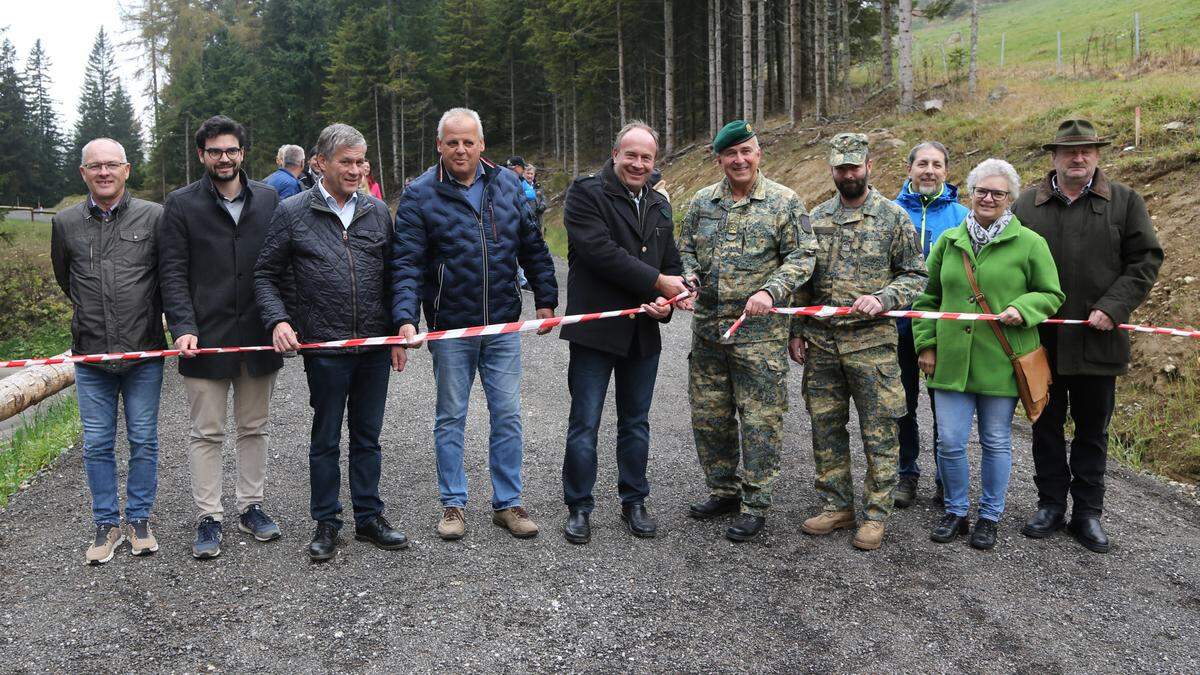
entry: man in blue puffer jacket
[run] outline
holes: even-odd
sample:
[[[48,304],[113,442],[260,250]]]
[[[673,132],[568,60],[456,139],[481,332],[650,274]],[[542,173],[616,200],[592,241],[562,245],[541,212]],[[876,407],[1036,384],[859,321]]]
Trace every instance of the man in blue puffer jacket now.
[[[516,281],[518,265],[525,270],[533,290],[537,318],[552,318],[558,299],[554,265],[517,175],[480,157],[484,148],[483,127],[476,111],[456,107],[443,114],[437,128],[437,146],[441,160],[406,188],[398,206],[391,258],[392,314],[401,336],[415,336],[422,306],[430,331],[519,320],[523,301]],[[493,491],[493,522],[520,538],[535,536],[539,530],[522,505],[523,438],[520,411],[521,342],[517,332],[430,342],[437,390],[435,440],[440,499],[444,510],[436,532],[447,541],[464,537],[467,484],[463,461],[464,432],[470,393],[477,371],[486,394],[491,424],[489,460]],[[407,357],[399,352],[397,369]]]
[[[959,225],[968,213],[968,209],[957,201],[957,188],[947,182],[949,155],[944,145],[936,141],[922,141],[910,151],[907,166],[909,175],[895,201],[907,211],[916,230],[924,255],[928,256],[933,243],[946,231]],[[898,354],[907,407],[906,415],[897,421],[900,446],[897,488],[894,493],[895,505],[906,509],[915,499],[920,471],[918,461],[920,450],[920,437],[916,412],[919,400],[920,378],[909,319],[898,319],[897,324],[899,335]],[[937,489],[934,499],[940,504],[942,500],[940,476],[936,475]],[[937,430],[935,424],[933,439],[936,459]]]

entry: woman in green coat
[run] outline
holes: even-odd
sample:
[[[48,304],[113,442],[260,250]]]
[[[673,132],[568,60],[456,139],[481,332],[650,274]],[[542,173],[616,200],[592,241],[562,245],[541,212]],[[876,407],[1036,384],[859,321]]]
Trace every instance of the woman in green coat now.
[[[938,461],[945,489],[945,514],[930,534],[933,540],[944,544],[969,531],[968,510],[969,464],[966,453],[973,418],[977,415],[982,452],[979,515],[970,539],[971,546],[987,550],[995,545],[997,524],[1003,512],[1011,468],[1011,425],[1019,394],[1013,368],[993,330],[983,322],[916,320],[912,326],[919,367],[928,376],[927,385],[933,392],[938,433]],[[1064,301],[1055,264],[1044,238],[1022,225],[1009,209],[1020,189],[1019,177],[1011,165],[999,159],[986,159],[971,171],[966,180],[972,208],[965,221],[939,238],[927,260],[930,278],[925,291],[913,305],[913,310],[974,313],[981,312],[964,269],[963,252],[971,263],[980,289],[992,311],[1000,311],[999,321],[1016,355],[1024,355],[1040,346],[1036,325],[1052,315]]]

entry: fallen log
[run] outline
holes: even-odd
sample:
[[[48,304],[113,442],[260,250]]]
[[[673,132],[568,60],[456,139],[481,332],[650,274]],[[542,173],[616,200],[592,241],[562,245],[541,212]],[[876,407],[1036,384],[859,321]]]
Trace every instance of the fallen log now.
[[[70,363],[31,367],[0,381],[0,422],[18,414],[75,383],[75,372],[74,365]]]

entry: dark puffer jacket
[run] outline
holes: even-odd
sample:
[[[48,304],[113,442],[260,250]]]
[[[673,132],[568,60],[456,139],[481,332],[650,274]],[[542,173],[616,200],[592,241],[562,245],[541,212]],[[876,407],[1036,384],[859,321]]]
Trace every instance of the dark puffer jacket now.
[[[389,316],[390,296],[387,286],[387,254],[391,241],[390,213],[383,202],[360,192],[353,219],[348,229],[344,229],[339,218],[323,200],[318,186],[283,200],[274,212],[255,270],[255,295],[266,328],[270,331],[280,322],[288,322],[305,343],[394,334]],[[294,307],[285,305],[282,285],[290,268],[294,281]],[[312,350],[305,353],[348,353],[340,350]]]
[[[484,188],[482,212],[478,217],[463,191],[452,184],[440,161],[413,182],[405,191],[398,206],[391,260],[392,315],[395,325],[418,324],[422,301],[428,327],[438,330],[519,320],[522,304],[516,269],[522,267],[533,290],[537,309],[557,307],[558,293],[553,262],[515,173],[482,159]]]

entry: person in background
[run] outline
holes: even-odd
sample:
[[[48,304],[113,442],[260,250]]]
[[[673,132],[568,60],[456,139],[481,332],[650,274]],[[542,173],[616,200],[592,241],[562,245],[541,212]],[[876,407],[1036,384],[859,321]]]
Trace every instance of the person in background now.
[[[369,160],[365,165],[362,181],[359,189],[382,201],[383,197],[380,183],[373,176],[372,170]]]
[[[992,325],[922,319],[913,322],[913,338],[921,371],[929,377],[928,386],[934,398],[938,431],[938,461],[945,492],[944,515],[931,532],[931,540],[943,544],[968,531],[970,469],[967,448],[975,416],[982,453],[980,465],[981,491],[978,516],[970,537],[970,546],[983,550],[994,548],[1012,466],[1011,433],[1018,392],[1014,368]],[[969,265],[989,310],[999,313],[999,327],[1017,357],[1039,348],[1038,324],[1053,314],[1064,301],[1055,264],[1044,238],[1027,228],[1008,209],[1020,192],[1020,180],[1013,166],[998,159],[983,160],[966,178],[972,206],[963,223],[945,233],[928,256],[929,283],[912,307],[919,311],[974,313],[983,311],[966,272]]]
[[[320,175],[316,160],[316,145],[308,151],[308,158],[304,172],[299,176],[299,180],[304,190],[311,190],[320,179]]]
[[[537,169],[535,165],[531,164],[527,164],[524,175],[525,181],[533,187],[535,194],[535,201],[533,202],[534,216],[539,228],[544,234],[545,230],[542,220],[544,214],[548,207],[544,192],[537,180]]]
[[[56,281],[72,305],[72,353],[84,354],[165,349],[155,227],[163,207],[134,197],[125,189],[131,168],[122,145],[110,138],[95,138],[82,147],[80,174],[88,190],[87,199],[52,216],[51,259]],[[163,367],[161,358],[75,365],[75,378],[79,412],[82,425],[83,463],[91,496],[94,537],[84,556],[89,566],[109,562],[120,544],[128,538],[134,557],[155,552],[160,547],[149,523],[157,489],[158,432],[157,427]],[[119,400],[123,400],[129,452],[124,530],[121,525],[115,446]]]
[[[950,158],[948,150],[939,142],[930,140],[918,143],[909,153],[907,163],[908,176],[895,200],[907,212],[914,226],[923,256],[928,257],[932,246],[943,233],[959,225],[967,215],[968,209],[958,202],[958,189],[947,181]],[[897,352],[906,402],[906,414],[898,420],[899,453],[898,480],[894,495],[895,507],[908,508],[916,498],[919,478],[920,432],[917,414],[920,391],[920,374],[917,364],[910,318],[896,320],[899,337]],[[936,467],[937,428],[935,423],[933,431],[933,446],[935,450],[935,501],[940,508],[943,501],[942,483]],[[935,406],[930,392],[930,407]]]
[[[300,179],[305,174],[305,157],[303,148],[296,145],[283,145],[278,149],[277,160],[279,167],[272,174],[264,178],[262,182],[276,189],[280,201],[305,189]]]
[[[526,171],[527,165],[522,157],[514,155],[507,160],[505,166],[518,175],[527,207],[535,217],[540,232],[541,230],[540,222],[536,217],[536,206],[537,196],[536,191],[526,178]],[[517,282],[521,289],[527,291],[532,291],[522,267],[518,266],[517,271]]]

